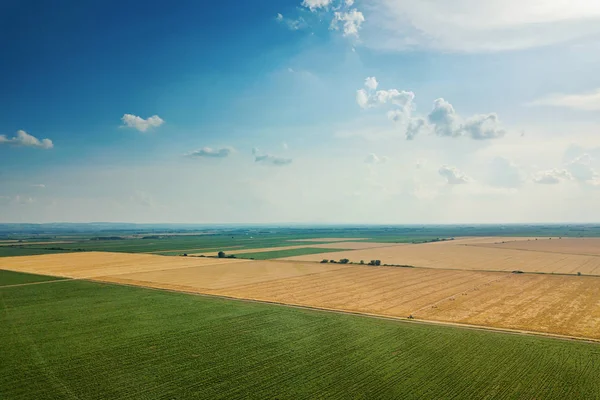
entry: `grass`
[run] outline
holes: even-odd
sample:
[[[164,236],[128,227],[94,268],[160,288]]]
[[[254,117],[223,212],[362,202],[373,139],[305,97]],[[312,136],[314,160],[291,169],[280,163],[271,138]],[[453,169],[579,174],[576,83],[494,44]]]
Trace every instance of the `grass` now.
[[[249,253],[235,254],[235,258],[249,258],[257,260],[263,260],[297,256],[315,254],[334,252],[347,251],[342,249],[309,248],[296,248],[298,249],[279,250],[273,251],[269,251],[253,253]]]
[[[33,283],[42,282],[53,281],[58,280],[63,278],[59,278],[48,276],[31,274],[27,274],[4,270],[0,270],[0,287],[21,284]]]
[[[600,398],[600,346],[595,344],[375,319],[371,318],[212,298],[82,281],[67,281],[60,285],[44,284],[0,289],[0,398],[15,399],[208,398],[398,398],[409,399],[432,398],[504,398],[587,399]]]

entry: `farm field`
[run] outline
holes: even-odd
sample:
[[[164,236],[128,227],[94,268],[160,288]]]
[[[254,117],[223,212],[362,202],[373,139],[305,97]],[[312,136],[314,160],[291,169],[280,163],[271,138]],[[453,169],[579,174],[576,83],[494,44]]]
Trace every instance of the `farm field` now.
[[[237,258],[247,259],[249,258],[257,260],[265,260],[304,255],[311,254],[320,254],[324,253],[333,254],[339,251],[344,251],[340,249],[315,248],[309,247],[303,247],[301,248],[289,249],[285,250],[271,251],[273,250],[259,252],[239,253],[235,254]]]
[[[501,249],[528,250],[528,251],[583,255],[591,255],[600,256],[600,239],[596,238],[583,238],[577,239],[565,238],[558,240],[550,240],[546,238],[542,240],[527,239],[514,241],[508,241],[504,243],[474,243],[473,246],[477,246]]]
[[[72,254],[0,259],[0,268],[26,272],[75,278],[91,278],[102,281],[207,294],[404,318],[412,315],[418,319],[531,331],[553,334],[600,339],[600,278],[587,276],[557,276],[537,274],[515,274],[504,272],[388,267],[374,267],[343,264],[279,261],[259,261],[186,257],[166,257],[154,255],[110,253],[78,253]]]
[[[56,277],[39,275],[31,274],[24,274],[16,272],[4,270],[0,270],[0,287],[33,283],[54,281],[62,279]]]
[[[251,249],[245,249],[233,248],[233,250],[219,249],[224,251],[228,255],[259,253],[280,251],[302,249],[322,249],[314,253],[324,253],[330,251],[344,250],[365,249],[391,246],[394,244],[387,243],[365,242],[334,242],[322,244],[311,244],[311,242],[307,242],[306,244],[298,245],[271,247]],[[192,253],[191,255],[217,256],[218,250],[206,253]]]
[[[233,398],[237,397],[290,399],[305,398],[341,398],[350,395],[359,398],[502,398],[589,399],[600,397],[600,346],[596,344],[539,337],[506,334],[443,326],[426,325],[244,302],[84,281],[67,282],[0,288],[0,399],[111,398]]]
[[[306,255],[287,258],[285,260],[306,261],[317,261],[327,258],[346,258],[353,262],[364,261],[379,259],[384,264],[410,265],[417,267],[470,270],[507,271],[519,270],[526,272],[568,274],[600,275],[600,257],[593,255],[570,254],[507,248],[502,248],[498,246],[514,246],[524,242],[520,239],[512,239],[504,244],[496,245],[492,243],[501,243],[509,238],[468,238],[449,241],[410,245],[399,245],[369,249],[346,251],[328,254]],[[577,241],[587,241],[596,239],[575,239],[549,240],[546,237],[545,242],[559,243],[566,242],[565,247],[579,246],[589,248],[587,242],[582,245],[574,245]]]

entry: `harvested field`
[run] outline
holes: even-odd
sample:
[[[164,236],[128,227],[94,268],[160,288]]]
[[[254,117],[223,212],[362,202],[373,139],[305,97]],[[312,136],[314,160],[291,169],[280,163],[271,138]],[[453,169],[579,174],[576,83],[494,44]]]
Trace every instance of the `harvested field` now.
[[[545,238],[537,240],[533,239],[491,243],[479,243],[467,244],[473,246],[488,247],[498,249],[509,249],[566,254],[585,255],[591,255],[600,256],[600,238],[575,238],[552,239]]]
[[[244,263],[249,261],[243,260],[179,257],[166,257],[157,255],[95,252],[87,253],[71,253],[34,256],[8,257],[0,258],[0,269],[37,274],[76,278],[90,278],[107,275],[175,269],[216,265],[226,263]]]
[[[580,255],[518,250],[507,248],[491,248],[487,245],[463,245],[476,239],[463,239],[454,241],[430,243],[414,245],[398,245],[369,249],[346,251],[313,255],[308,255],[286,258],[286,260],[305,261],[318,261],[324,258],[347,258],[352,262],[366,261],[376,259],[381,260],[382,264],[409,265],[417,267],[491,271],[509,271],[518,270],[528,272],[568,274],[600,275],[600,257],[591,255]],[[490,239],[477,239],[479,243],[486,243],[480,241]]]
[[[146,286],[204,293],[210,293],[214,290],[291,278],[302,276],[310,276],[342,269],[350,267],[336,264],[296,263],[248,261],[242,264],[234,262],[196,268],[186,268],[136,273],[97,277],[96,279],[109,282],[125,283]]]
[[[251,249],[239,249],[228,251],[226,249],[222,249],[228,255],[257,253],[289,250],[309,248],[322,249],[339,249],[346,250],[363,249],[383,247],[388,247],[394,244],[386,243],[364,242],[331,242],[333,243],[319,244],[307,244],[287,246],[271,247]],[[197,253],[190,254],[194,256],[198,255],[213,256],[217,256],[218,251],[211,252]]]
[[[253,261],[229,259],[166,257],[143,254],[99,253],[76,253],[72,254],[8,258],[0,259],[0,268],[41,274],[81,278],[91,278],[102,281],[281,303],[405,318],[412,314],[419,319],[497,327],[600,339],[600,277],[559,276],[459,270],[361,266],[351,265],[277,261]],[[493,249],[459,246],[461,248],[500,252]]]

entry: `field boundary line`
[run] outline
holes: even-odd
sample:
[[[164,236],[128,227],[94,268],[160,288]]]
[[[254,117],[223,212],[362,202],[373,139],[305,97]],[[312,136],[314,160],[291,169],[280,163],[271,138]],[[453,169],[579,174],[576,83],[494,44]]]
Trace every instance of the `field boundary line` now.
[[[0,290],[3,289],[8,288],[19,287],[35,285],[47,284],[61,282],[77,280],[81,280],[83,278],[67,278],[61,277],[60,279],[45,281],[38,282],[34,282],[19,284],[0,286]]]
[[[408,323],[439,326],[447,326],[473,330],[493,332],[517,335],[552,338],[559,340],[563,340],[583,342],[600,345],[600,339],[564,335],[551,333],[504,328],[488,326],[419,319],[412,319],[404,317],[390,316],[363,312],[312,306],[280,302],[239,297],[224,295],[171,289],[146,286],[122,283],[101,281],[92,279],[84,279],[87,281],[101,284],[122,286],[150,290],[182,294],[221,299],[238,301],[250,303],[267,304],[284,307],[299,309],[332,313],[384,320],[394,321],[402,323]]]

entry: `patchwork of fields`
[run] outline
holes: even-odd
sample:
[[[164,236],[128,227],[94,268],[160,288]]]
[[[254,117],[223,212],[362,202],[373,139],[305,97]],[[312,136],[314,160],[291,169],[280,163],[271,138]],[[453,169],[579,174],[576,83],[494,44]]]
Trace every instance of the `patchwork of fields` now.
[[[496,271],[512,271],[517,270],[526,272],[568,274],[600,275],[600,256],[594,252],[598,252],[599,239],[587,239],[511,238],[489,237],[487,238],[465,238],[449,241],[432,243],[395,245],[376,248],[290,257],[285,260],[306,261],[319,261],[323,259],[335,259],[346,258],[353,262],[366,261],[378,259],[384,264],[399,265],[408,265],[418,267],[465,270]]]
[[[87,278],[101,281],[239,298],[403,318],[410,316],[420,319],[600,339],[600,278],[588,276],[557,276],[538,274],[519,274],[463,270],[358,266],[360,265],[286,261],[263,261],[186,257],[167,257],[143,254],[105,253],[77,253],[0,259],[0,268],[10,270],[72,278]],[[438,248],[453,248],[448,243],[440,244]]]

